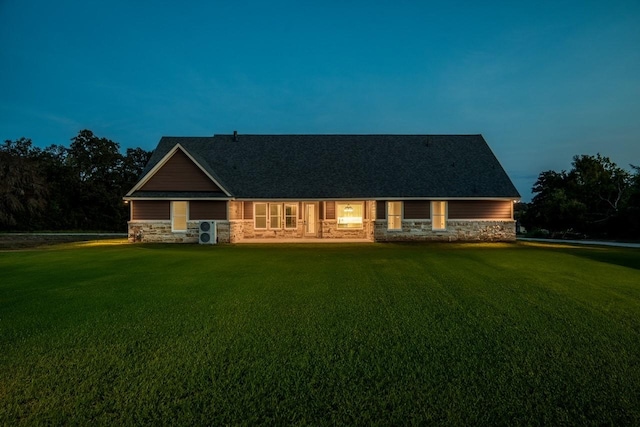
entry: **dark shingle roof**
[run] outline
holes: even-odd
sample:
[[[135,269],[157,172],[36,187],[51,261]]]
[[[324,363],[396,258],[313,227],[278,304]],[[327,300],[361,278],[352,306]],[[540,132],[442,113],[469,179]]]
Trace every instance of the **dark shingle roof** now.
[[[162,137],[146,168],[145,174],[178,143],[233,196],[239,198],[292,198],[301,199],[334,198],[338,199],[359,198],[433,197],[438,198],[495,197],[520,198],[519,194],[493,153],[481,135],[239,135],[236,142],[231,134],[211,137]]]

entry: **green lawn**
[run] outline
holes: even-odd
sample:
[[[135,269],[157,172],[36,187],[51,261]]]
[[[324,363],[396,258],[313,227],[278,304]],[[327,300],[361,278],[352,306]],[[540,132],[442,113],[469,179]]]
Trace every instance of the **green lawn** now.
[[[547,424],[640,424],[640,250],[564,247],[530,244],[377,244],[248,246],[146,245],[75,245],[28,251],[0,252],[0,425],[85,424],[312,424]]]

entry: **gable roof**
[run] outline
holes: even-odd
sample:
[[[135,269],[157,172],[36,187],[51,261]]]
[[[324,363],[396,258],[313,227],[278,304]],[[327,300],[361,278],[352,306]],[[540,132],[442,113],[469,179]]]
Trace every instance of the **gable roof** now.
[[[194,191],[221,191],[212,178],[205,172],[182,150],[176,150],[170,158],[153,174],[149,178],[140,188],[140,190],[149,191],[165,191],[169,190],[178,191],[188,189]]]
[[[212,171],[207,171],[202,165],[202,159],[197,160],[178,143],[174,146],[158,160],[154,161],[153,157],[158,150],[154,151],[152,157],[146,166],[141,177],[134,187],[127,193],[127,197],[135,192],[137,197],[169,197],[182,194],[186,191],[201,197],[205,195],[209,197],[218,198],[231,195],[219,184],[219,180]]]
[[[235,198],[269,199],[430,198],[520,198],[518,192],[484,139],[481,135],[238,135],[237,142],[232,135],[218,135],[211,137],[162,137],[143,174],[144,178],[179,144],[218,185]],[[135,187],[128,195],[137,196]]]

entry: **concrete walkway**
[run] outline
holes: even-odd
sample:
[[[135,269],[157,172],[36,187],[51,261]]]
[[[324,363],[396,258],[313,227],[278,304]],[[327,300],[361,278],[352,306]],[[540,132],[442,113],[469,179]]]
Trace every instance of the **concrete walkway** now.
[[[591,245],[606,246],[621,247],[636,248],[640,248],[640,243],[630,243],[620,242],[600,241],[578,240],[549,239],[535,238],[526,238],[518,237],[516,241],[527,241],[549,243],[563,243],[568,244]]]

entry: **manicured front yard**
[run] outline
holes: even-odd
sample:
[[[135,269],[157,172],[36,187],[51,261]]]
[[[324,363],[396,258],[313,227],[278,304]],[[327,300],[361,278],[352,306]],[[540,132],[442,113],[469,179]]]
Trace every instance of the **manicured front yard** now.
[[[629,249],[576,248],[526,244],[384,244],[259,246],[69,245],[41,250],[0,252],[0,424],[181,424],[425,424],[640,424],[640,251]]]

